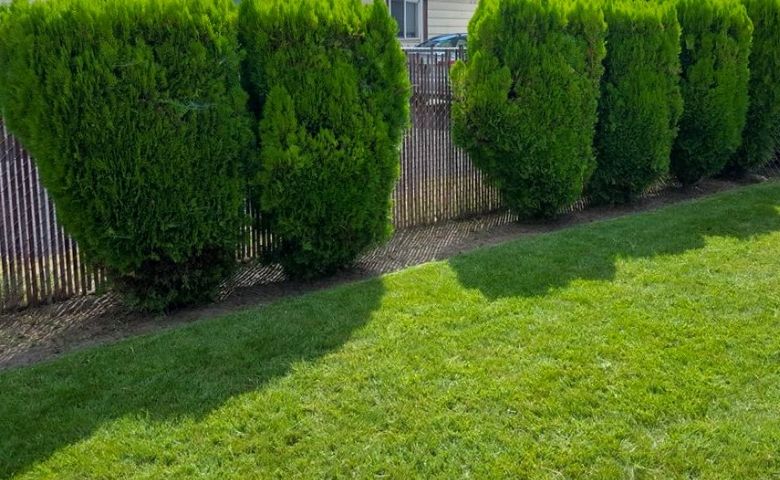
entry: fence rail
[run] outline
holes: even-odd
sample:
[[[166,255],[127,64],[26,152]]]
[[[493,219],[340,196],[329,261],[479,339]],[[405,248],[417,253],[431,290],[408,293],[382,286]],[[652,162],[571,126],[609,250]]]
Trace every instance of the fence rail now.
[[[464,49],[407,49],[409,73],[413,88],[411,103],[411,125],[403,142],[400,156],[401,176],[394,193],[394,221],[396,228],[402,229],[491,212],[501,208],[497,193],[485,183],[464,152],[453,145],[450,128],[452,94],[449,82],[450,65],[465,55]],[[57,222],[54,206],[40,183],[37,169],[33,161],[0,120],[0,311],[53,302],[93,292],[105,281],[103,272],[91,270],[80,256],[78,247]],[[257,258],[273,246],[273,239],[258,212],[247,210],[254,220],[238,253],[240,259]]]

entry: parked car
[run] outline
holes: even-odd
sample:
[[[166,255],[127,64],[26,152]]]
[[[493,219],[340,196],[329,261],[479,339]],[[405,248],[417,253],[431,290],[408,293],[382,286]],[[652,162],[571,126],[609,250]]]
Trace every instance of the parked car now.
[[[433,37],[421,43],[417,46],[405,49],[409,62],[409,69],[416,99],[415,103],[430,105],[447,102],[450,95],[449,84],[449,69],[459,59],[465,58],[467,36],[464,32]]]
[[[467,34],[463,33],[440,35],[431,38],[419,44],[413,49],[422,59],[424,63],[437,64],[447,63],[452,64],[459,58],[459,54],[465,50],[467,43]]]
[[[435,36],[417,45],[417,48],[444,48],[448,47],[453,48],[465,47],[467,43],[467,34],[463,33],[458,33],[454,34],[448,34]]]

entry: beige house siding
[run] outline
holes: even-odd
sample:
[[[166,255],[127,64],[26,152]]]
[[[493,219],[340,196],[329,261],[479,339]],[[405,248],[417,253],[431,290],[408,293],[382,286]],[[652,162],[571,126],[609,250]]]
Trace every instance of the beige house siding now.
[[[478,0],[420,0],[421,9],[420,14],[421,24],[421,34],[420,38],[401,40],[404,45],[413,45],[425,39],[438,35],[452,33],[466,33],[469,22],[476,8]],[[363,0],[364,3],[372,3],[374,0]]]
[[[428,0],[428,38],[438,35],[450,33],[467,33],[468,24],[476,8],[477,0]]]

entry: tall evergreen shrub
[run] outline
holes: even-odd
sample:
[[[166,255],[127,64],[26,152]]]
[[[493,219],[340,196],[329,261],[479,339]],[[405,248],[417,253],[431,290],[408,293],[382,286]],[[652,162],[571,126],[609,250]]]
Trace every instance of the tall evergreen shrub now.
[[[749,57],[752,32],[752,24],[743,5],[737,0],[678,0],[677,5],[678,15],[682,28],[681,54],[682,72],[681,86],[685,108],[680,123],[680,130],[672,152],[671,171],[683,184],[694,184],[703,177],[720,172],[740,146],[748,104]]]
[[[242,220],[243,185],[239,167],[252,142],[240,79],[235,7],[231,0],[49,0],[14,3],[0,27],[0,104],[8,125],[34,156],[45,186],[55,202],[59,219],[92,264],[105,267],[119,289],[140,308],[159,309],[207,299],[234,264],[236,239]]]
[[[737,174],[764,165],[771,161],[780,145],[780,0],[742,0],[754,25],[752,48],[749,59],[750,78],[749,87],[749,105],[746,126],[743,132],[742,144],[728,167]]]
[[[600,9],[583,3],[552,0],[482,0],[469,26],[469,62],[455,65],[453,79],[456,102],[453,112],[453,130],[457,143],[469,152],[474,163],[498,188],[507,206],[522,216],[551,216],[578,198],[595,165],[593,147],[600,79],[603,72],[606,27]]]
[[[244,68],[246,84],[257,120],[261,148],[251,177],[260,209],[269,221],[271,230],[282,242],[276,258],[291,276],[308,277],[329,272],[354,260],[358,254],[388,237],[391,232],[391,195],[399,173],[399,147],[408,118],[410,88],[404,55],[396,38],[396,26],[382,0],[376,0],[372,5],[363,5],[360,0],[244,0],[241,6],[240,35],[247,54]]]
[[[605,5],[604,12],[608,28],[605,73],[602,79],[596,140],[597,167],[589,185],[589,193],[595,201],[614,203],[628,202],[668,173],[672,146],[677,133],[677,123],[682,111],[682,101],[679,84],[680,74],[680,28],[673,5],[641,2],[612,2]]]

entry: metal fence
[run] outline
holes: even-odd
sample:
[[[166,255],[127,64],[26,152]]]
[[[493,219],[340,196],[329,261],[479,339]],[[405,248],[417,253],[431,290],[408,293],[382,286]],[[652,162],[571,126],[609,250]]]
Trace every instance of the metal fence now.
[[[452,96],[449,81],[450,65],[465,55],[464,49],[407,49],[407,55],[410,78],[413,85],[411,105],[411,125],[403,142],[400,158],[401,176],[394,194],[394,221],[397,229],[402,229],[491,212],[501,207],[496,191],[486,185],[463,151],[454,146],[450,131],[450,111]],[[81,258],[76,244],[57,223],[54,206],[40,183],[36,166],[29,156],[0,121],[0,311],[56,301],[93,292],[104,282],[102,272],[91,270]],[[241,259],[258,258],[273,245],[273,239],[258,213],[247,209],[253,220],[238,254]]]

